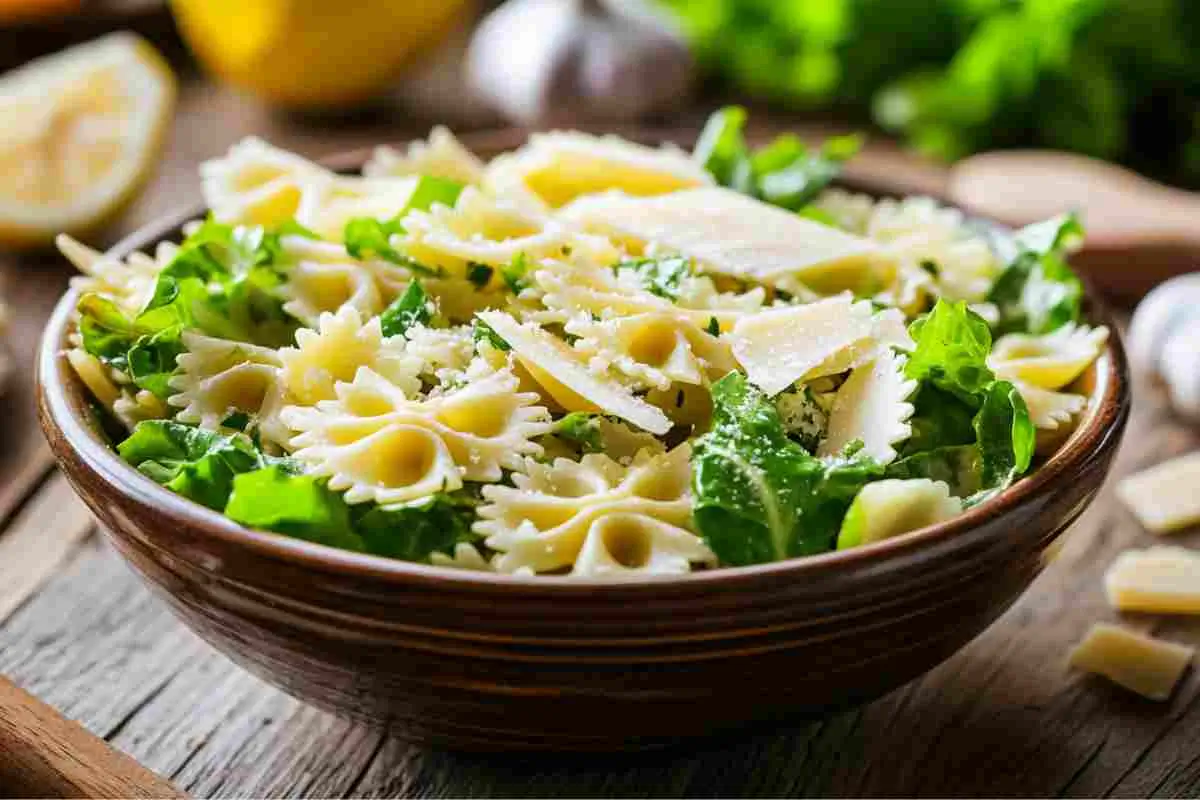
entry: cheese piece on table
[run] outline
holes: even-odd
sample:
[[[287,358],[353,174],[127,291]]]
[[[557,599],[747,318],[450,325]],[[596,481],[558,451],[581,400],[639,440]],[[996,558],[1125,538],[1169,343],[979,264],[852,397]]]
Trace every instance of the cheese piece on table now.
[[[1069,663],[1073,667],[1104,676],[1124,687],[1152,700],[1167,700],[1195,653],[1193,648],[1142,635],[1112,624],[1098,623],[1093,625],[1087,636],[1070,654]]]
[[[1183,548],[1161,546],[1142,550],[1131,550],[1123,553],[1114,561],[1105,574],[1105,587],[1108,598],[1113,607],[1120,610],[1170,614],[1200,614],[1200,553]]]
[[[1200,452],[1195,452],[1163,463],[1124,479],[1117,485],[1117,495],[1147,529],[1155,533],[1167,533],[1187,527],[1200,521]]]
[[[566,344],[534,323],[521,323],[505,312],[487,311],[476,314],[511,346],[518,359],[538,384],[556,401],[568,411],[588,411],[612,414],[654,434],[663,435],[673,426],[662,410],[634,395],[626,387],[606,376],[592,372]]]
[[[813,221],[724,188],[710,187],[686,190],[649,198],[636,198],[613,193],[582,198],[563,210],[562,215],[585,228],[634,245],[652,244],[692,258],[709,271],[766,283],[789,274],[817,291],[837,291],[867,283],[876,265],[888,261],[879,246],[868,240]]]

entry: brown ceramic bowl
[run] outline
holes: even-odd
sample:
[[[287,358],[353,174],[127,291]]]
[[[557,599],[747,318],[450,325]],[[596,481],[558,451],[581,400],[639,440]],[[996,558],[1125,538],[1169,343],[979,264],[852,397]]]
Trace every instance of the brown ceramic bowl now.
[[[244,527],[161,488],[122,462],[88,423],[84,391],[60,354],[76,297],[68,292],[50,320],[37,364],[41,421],[60,466],[125,558],[164,595],[185,623],[242,666],[307,702],[384,727],[404,738],[463,749],[629,750],[653,747],[735,726],[861,703],[919,676],[962,647],[1005,611],[1042,569],[1044,550],[1084,511],[1103,481],[1129,413],[1130,397],[1125,359],[1115,335],[1086,379],[1093,398],[1076,431],[1052,458],[1009,490],[953,520],[862,548],[784,562],[613,584],[550,577],[535,579],[451,570],[347,552]],[[200,210],[152,225],[119,245],[122,254],[179,235],[182,222],[200,215]],[[1088,313],[1093,323],[1110,323],[1093,300]]]

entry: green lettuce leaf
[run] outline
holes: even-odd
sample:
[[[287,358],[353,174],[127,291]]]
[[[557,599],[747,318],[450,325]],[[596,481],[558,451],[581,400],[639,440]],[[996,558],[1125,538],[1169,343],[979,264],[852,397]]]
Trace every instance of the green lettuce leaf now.
[[[714,409],[712,429],[697,441],[692,461],[693,512],[698,531],[724,564],[741,565],[766,562],[831,550],[844,513],[858,490],[865,482],[882,476],[882,469],[868,460],[845,459],[828,466],[787,437],[775,405],[740,374],[733,371],[712,386]]]
[[[1036,433],[1025,404],[1018,390],[1008,381],[996,381],[989,386],[983,395],[983,402],[973,422],[981,455],[982,473],[982,485],[989,488],[1006,486],[1029,468],[1034,450]]]
[[[176,370],[176,358],[185,351],[181,337],[181,329],[176,325],[152,335],[144,335],[138,338],[130,348],[127,355],[128,371],[136,386],[151,392],[160,399],[166,400],[173,392],[167,383]]]
[[[377,257],[408,268],[415,273],[429,276],[438,274],[438,270],[432,269],[397,251],[390,243],[391,236],[405,233],[401,221],[408,212],[415,210],[428,210],[436,202],[452,207],[465,187],[456,181],[428,176],[420,176],[414,189],[403,208],[389,221],[366,217],[351,218],[344,227],[343,240],[348,253],[358,259]]]
[[[275,531],[299,538],[344,549],[361,552],[366,549],[362,538],[353,530],[351,511],[339,493],[328,489],[324,481],[313,476],[295,474],[281,464],[274,464],[237,475],[232,480],[232,492],[224,509],[226,517],[252,528]]]
[[[690,259],[682,256],[673,256],[659,259],[646,258],[620,262],[613,268],[617,270],[627,270],[637,274],[643,286],[652,293],[660,297],[674,301],[678,299],[680,287],[684,279],[693,274],[693,266]]]
[[[974,443],[976,436],[974,424],[976,409],[956,395],[941,389],[929,382],[921,383],[913,399],[914,413],[909,422],[912,432],[909,438],[900,445],[898,453],[902,456],[949,446]]]
[[[951,493],[959,497],[973,496],[983,489],[983,465],[980,446],[972,444],[941,447],[914,454],[890,463],[886,469],[886,477],[899,479],[926,478],[945,482],[950,488]]]
[[[603,451],[603,435],[599,424],[600,414],[592,412],[571,412],[556,422],[549,433],[578,445],[583,453],[595,453]]]
[[[475,541],[478,537],[470,531],[479,499],[469,491],[461,490],[450,493],[440,493],[413,503],[394,506],[373,506],[357,520],[356,527],[367,551],[376,554],[410,561],[427,562],[433,552],[450,554],[457,543]]]
[[[1007,266],[994,283],[988,298],[999,310],[1001,316],[995,330],[1001,334],[1015,332],[1042,334],[1079,320],[1083,294],[1082,283],[1066,263],[1065,253],[1083,238],[1083,230],[1077,218],[1071,213],[1025,227],[1012,237],[1013,252]]]
[[[528,275],[530,264],[525,254],[521,252],[516,255],[510,263],[501,267],[501,275],[506,285],[514,294],[518,294],[529,286]]]
[[[906,374],[917,381],[928,382],[976,407],[980,393],[995,377],[985,362],[992,345],[991,332],[985,320],[967,308],[965,302],[954,302],[940,298],[932,311],[914,321],[910,327],[910,333],[916,345],[906,364]]]
[[[262,456],[247,437],[240,434],[224,435],[196,427],[164,420],[141,421],[128,438],[118,445],[117,450],[124,460],[134,466],[143,474],[174,492],[218,511],[224,509],[232,488],[235,475],[257,469],[263,464]]]
[[[754,153],[748,147],[743,132],[746,120],[745,108],[730,106],[718,110],[709,117],[693,151],[693,158],[709,172],[719,184],[789,210],[800,211],[819,195],[840,173],[842,165],[862,148],[863,138],[856,135],[830,138],[819,150],[812,150],[793,134],[783,134]]]
[[[418,325],[428,325],[432,318],[429,299],[419,281],[414,279],[409,284],[404,293],[397,298],[380,316],[381,331],[386,336],[404,335],[411,327]]]

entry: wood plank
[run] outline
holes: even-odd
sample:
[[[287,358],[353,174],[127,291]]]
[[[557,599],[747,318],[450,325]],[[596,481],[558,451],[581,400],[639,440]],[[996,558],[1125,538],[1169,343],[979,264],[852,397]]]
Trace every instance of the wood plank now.
[[[55,473],[24,507],[0,537],[0,623],[42,586],[94,528],[95,523],[90,513],[61,474]]]

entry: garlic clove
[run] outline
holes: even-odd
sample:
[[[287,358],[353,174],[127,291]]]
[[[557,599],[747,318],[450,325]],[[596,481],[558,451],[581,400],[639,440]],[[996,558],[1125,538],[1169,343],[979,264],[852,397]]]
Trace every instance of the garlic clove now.
[[[468,49],[466,69],[469,85],[507,119],[523,125],[543,125],[584,120],[626,120],[676,104],[685,98],[693,75],[693,61],[684,41],[661,17],[617,0],[510,0],[481,21]]]
[[[1160,374],[1167,387],[1172,406],[1180,414],[1193,420],[1200,420],[1200,315],[1193,315],[1185,322],[1172,329],[1163,346],[1158,361]]]
[[[1190,273],[1167,280],[1148,293],[1138,305],[1129,329],[1128,341],[1131,364],[1136,371],[1148,374],[1165,373],[1164,365],[1166,361],[1165,346],[1174,331],[1200,315],[1200,273]]]

